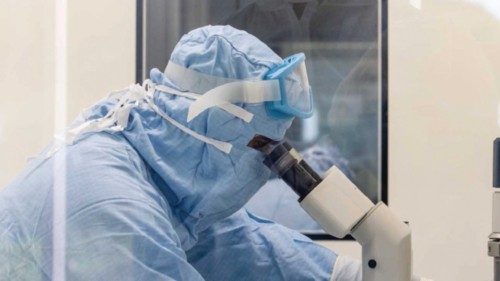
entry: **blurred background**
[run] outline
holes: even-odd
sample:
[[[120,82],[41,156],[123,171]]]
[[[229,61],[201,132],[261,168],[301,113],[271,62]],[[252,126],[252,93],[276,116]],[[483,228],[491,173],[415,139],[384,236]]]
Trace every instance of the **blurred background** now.
[[[398,1],[388,0],[388,7],[388,157],[388,204],[403,219],[409,221],[413,231],[415,271],[438,280],[492,280],[492,260],[487,256],[486,245],[491,229],[491,163],[492,141],[499,136],[498,112],[500,93],[500,2],[488,0],[420,0]],[[320,9],[318,13],[332,13],[319,18],[319,27],[311,23],[308,35],[300,34],[288,44],[270,44],[282,55],[304,50],[311,61],[309,78],[318,86],[316,100],[319,114],[317,142],[323,134],[338,147],[340,157],[352,162],[363,161],[357,168],[351,167],[355,176],[360,170],[373,171],[374,175],[355,178],[375,187],[364,191],[377,201],[380,189],[379,168],[379,128],[380,109],[379,76],[378,35],[370,24],[344,29],[363,31],[363,40],[339,40],[353,35],[331,38],[347,21],[335,21],[352,15],[348,8]],[[52,138],[57,121],[55,117],[55,24],[54,2],[50,0],[19,1],[5,0],[0,2],[0,33],[3,39],[0,48],[0,81],[2,86],[0,108],[0,188],[8,183],[24,166],[27,158],[37,154]],[[72,0],[68,2],[67,33],[67,84],[66,117],[69,122],[84,108],[91,105],[112,90],[120,89],[136,81],[138,68],[146,71],[151,65],[137,65],[136,0]],[[204,23],[200,5],[191,9],[192,14],[173,9],[166,19],[177,17],[183,26],[167,25],[172,38],[177,38],[185,31]],[[366,5],[357,9],[360,19],[380,18],[377,1],[331,1],[338,4]],[[366,62],[353,79],[350,87],[343,88],[344,93],[359,93],[342,96],[340,85],[350,71],[338,66],[353,64],[355,54]],[[352,241],[319,242],[350,256],[360,256],[360,248]],[[211,10],[212,17],[238,26],[245,17],[241,15],[230,18],[236,10]],[[329,92],[336,92],[338,103],[333,111]],[[190,1],[168,0],[167,5],[189,5]],[[300,38],[311,38],[323,44],[304,44]],[[268,43],[279,42],[279,38],[264,38]],[[159,49],[168,57],[169,50],[166,46]],[[163,67],[166,61],[157,60],[156,67]],[[350,150],[351,145],[365,150]],[[330,1],[313,1],[320,5]],[[307,150],[309,144],[300,139]],[[353,116],[357,118],[342,118],[338,116]]]

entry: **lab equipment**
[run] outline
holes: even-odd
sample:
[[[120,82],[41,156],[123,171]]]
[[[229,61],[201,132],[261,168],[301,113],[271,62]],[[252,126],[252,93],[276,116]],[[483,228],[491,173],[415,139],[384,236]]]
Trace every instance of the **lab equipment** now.
[[[49,147],[28,164],[27,168],[0,193],[0,277],[9,280],[46,280],[52,278],[52,267],[64,267],[67,280],[222,280],[217,277],[238,276],[238,280],[256,280],[268,274],[278,280],[328,280],[332,274],[348,275],[355,262],[345,264],[345,259],[293,231],[239,210],[270,176],[270,171],[262,164],[263,156],[246,145],[256,133],[282,140],[292,118],[276,119],[268,115],[264,104],[243,104],[242,108],[253,115],[251,123],[238,118],[223,108],[214,108],[204,112],[190,122],[186,122],[188,111],[195,97],[186,95],[159,70],[152,70],[150,83],[135,85],[113,94],[84,113],[69,129],[73,143],[55,148]],[[282,63],[282,59],[253,36],[228,26],[209,26],[195,30],[184,37],[172,54],[173,61],[203,73],[217,74],[222,77],[240,79],[262,76],[274,67]],[[62,177],[65,184],[65,220],[55,220],[53,214],[53,197],[55,177]],[[66,235],[64,264],[53,264],[53,246],[54,227],[62,224]],[[226,152],[213,145],[194,137],[194,133],[207,138],[231,144],[231,152]],[[238,257],[259,257],[258,262],[240,260],[228,266],[227,262]],[[220,247],[222,239],[234,247],[228,248]]]
[[[363,281],[400,281],[427,280],[412,276],[412,259],[411,234],[409,226],[398,219],[384,203],[373,204],[339,169],[333,166],[323,180],[303,159],[297,151],[284,141],[275,141],[265,137],[257,135],[248,145],[262,152],[265,156],[264,162],[271,170],[282,178],[299,196],[299,201],[302,208],[314,218],[326,232],[341,239],[350,233],[362,246],[362,271]]]
[[[272,177],[250,200],[244,207],[256,215],[279,223],[285,226],[302,232],[309,235],[324,234],[324,232],[318,224],[302,209],[297,201],[298,197],[287,185],[284,181],[277,177]],[[320,176],[324,176],[329,168],[334,165],[349,177],[352,177],[352,172],[349,168],[347,159],[343,158],[337,148],[331,144],[317,145],[300,152],[304,159]]]
[[[497,189],[500,188],[500,138],[496,138],[494,142],[493,159],[493,183],[494,191],[492,195],[492,232],[489,236],[488,247],[488,255],[494,258],[494,281],[500,281],[500,191]]]

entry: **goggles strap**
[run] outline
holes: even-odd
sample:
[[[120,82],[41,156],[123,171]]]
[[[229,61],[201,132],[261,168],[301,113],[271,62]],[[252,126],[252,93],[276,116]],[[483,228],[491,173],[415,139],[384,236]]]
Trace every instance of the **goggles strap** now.
[[[222,77],[214,76],[206,74],[184,67],[173,62],[170,60],[165,69],[164,74],[177,86],[184,90],[187,90],[194,93],[202,94],[212,89],[227,83],[236,82],[241,80]]]
[[[229,104],[240,103],[259,103],[269,101],[281,101],[279,80],[239,80],[241,81],[228,83],[215,88],[207,92],[190,105],[187,118],[188,123],[190,121],[204,111],[215,106],[225,106]]]
[[[254,115],[250,112],[240,107],[230,103],[225,103],[227,104],[222,104],[218,106],[220,108],[236,117],[241,119],[248,123],[252,120]],[[189,99],[196,100],[202,97],[203,95],[198,94],[190,92],[180,91],[176,89],[163,85],[156,85],[155,90],[166,93],[184,97]]]
[[[259,103],[269,101],[276,101],[281,100],[279,80],[245,80],[220,77],[206,74],[178,65],[170,60],[166,67],[165,72],[166,78],[184,91],[179,91],[166,86],[162,86],[165,92],[185,96],[188,92],[189,98],[196,100],[189,108],[187,121],[189,122],[194,118],[207,109],[216,106],[247,122],[252,120],[253,114],[238,106],[234,105],[236,103]],[[162,91],[162,88],[158,87],[156,89]]]

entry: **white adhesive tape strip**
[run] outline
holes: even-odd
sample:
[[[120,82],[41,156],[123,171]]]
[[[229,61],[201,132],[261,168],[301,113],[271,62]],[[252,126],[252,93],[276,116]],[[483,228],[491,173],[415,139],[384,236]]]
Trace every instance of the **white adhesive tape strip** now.
[[[152,94],[155,89],[154,84],[149,84],[147,80],[143,86],[136,84],[129,87],[128,91],[124,92],[118,97],[114,94],[112,98],[118,98],[118,103],[104,117],[97,119],[87,121],[66,131],[66,144],[73,144],[76,139],[84,133],[105,131],[112,131],[116,132],[124,130],[127,126],[131,109],[142,102],[144,102],[155,112],[164,119],[182,131],[199,140],[215,147],[225,153],[229,154],[232,148],[232,144],[207,137],[196,132],[185,126],[163,112],[152,102]],[[50,156],[61,147],[55,146],[49,151],[47,156]],[[147,92],[144,85],[150,86]]]
[[[204,94],[204,95],[191,104],[188,113],[187,121],[190,121],[205,110],[215,106],[238,103],[259,103],[269,101],[277,101],[281,99],[280,95],[279,82],[278,80],[267,80],[251,81],[243,80],[241,81],[228,83],[213,89]]]
[[[195,93],[202,94],[212,89],[225,84],[233,82],[240,81],[238,79],[234,79],[222,77],[214,76],[202,73],[179,65],[171,61],[170,60],[165,69],[164,73],[167,77],[172,82],[177,86],[184,90],[187,90]]]
[[[252,120],[254,115],[250,112],[236,105],[228,103],[218,105],[218,107],[231,114],[243,120],[248,123]],[[196,93],[180,91],[164,85],[158,85],[154,88],[159,91],[184,97],[194,100],[197,100],[204,95],[196,94]]]

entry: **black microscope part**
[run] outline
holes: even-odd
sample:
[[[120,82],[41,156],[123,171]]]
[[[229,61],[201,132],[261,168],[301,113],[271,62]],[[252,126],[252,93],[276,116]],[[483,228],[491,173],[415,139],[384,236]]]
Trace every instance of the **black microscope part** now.
[[[499,188],[500,186],[500,138],[496,138],[494,142],[493,157],[493,187]]]
[[[265,154],[264,164],[279,176],[288,185],[293,189],[295,193],[299,195],[299,201],[306,197],[323,179],[308,165],[291,145],[284,141],[277,141],[258,135],[249,142],[248,146],[257,149]]]

